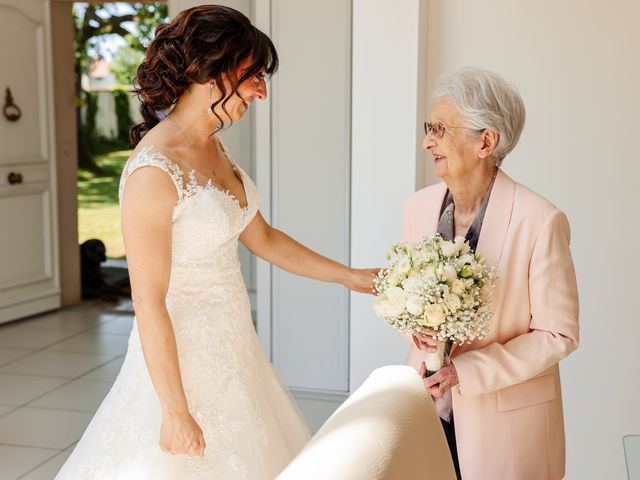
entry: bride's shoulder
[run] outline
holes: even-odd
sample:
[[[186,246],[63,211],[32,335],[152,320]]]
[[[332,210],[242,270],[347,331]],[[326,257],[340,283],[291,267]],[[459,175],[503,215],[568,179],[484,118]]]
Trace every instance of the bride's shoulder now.
[[[129,174],[138,169],[144,166],[156,166],[168,172],[173,176],[181,176],[182,173],[179,166],[177,151],[180,147],[173,136],[166,129],[166,127],[162,122],[146,133],[135,147],[125,165],[124,174]]]
[[[183,190],[183,173],[180,167],[173,159],[172,152],[164,145],[143,140],[137,145],[124,165],[121,175],[119,193],[120,201],[122,199],[125,188],[131,177],[135,177],[140,181],[134,182],[137,186],[146,189],[154,189],[158,188],[163,189],[167,187],[177,193],[179,199]],[[168,183],[167,175],[172,180]],[[154,168],[144,168],[146,167],[156,167]],[[169,186],[173,183],[173,187]]]
[[[132,172],[139,167],[146,165],[153,165],[169,167],[176,163],[171,160],[171,154],[163,146],[148,142],[144,143],[140,142],[134,149],[125,164],[125,167]]]
[[[131,167],[138,167],[144,165],[155,165],[174,169],[178,166],[176,151],[179,146],[173,137],[167,130],[165,125],[161,122],[146,133],[135,147],[126,163]]]

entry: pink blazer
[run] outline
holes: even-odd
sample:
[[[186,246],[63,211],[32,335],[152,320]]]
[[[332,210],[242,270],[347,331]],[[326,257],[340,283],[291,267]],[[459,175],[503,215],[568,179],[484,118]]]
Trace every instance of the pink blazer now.
[[[452,358],[461,382],[452,392],[457,444],[463,480],[556,480],[564,477],[565,452],[563,416],[558,362],[578,347],[578,296],[574,268],[569,248],[570,230],[566,216],[548,201],[499,171],[492,191],[479,238],[478,251],[490,265],[497,265],[497,280],[490,307],[494,314],[487,339],[454,348]],[[402,240],[415,241],[428,234],[436,233],[440,210],[447,188],[444,182],[421,190],[409,197],[404,206]],[[418,369],[423,359],[423,352],[411,346],[408,363]]]

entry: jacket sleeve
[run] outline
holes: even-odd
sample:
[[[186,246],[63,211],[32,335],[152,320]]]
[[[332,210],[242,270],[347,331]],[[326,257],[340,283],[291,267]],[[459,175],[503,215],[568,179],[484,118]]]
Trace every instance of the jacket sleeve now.
[[[575,272],[569,247],[570,229],[567,218],[561,211],[555,210],[546,220],[537,238],[529,265],[529,290],[531,310],[530,330],[503,344],[495,342],[479,349],[466,352],[453,359],[460,382],[460,394],[465,397],[489,393],[527,380],[550,368],[577,348],[579,331],[578,318],[578,297]]]

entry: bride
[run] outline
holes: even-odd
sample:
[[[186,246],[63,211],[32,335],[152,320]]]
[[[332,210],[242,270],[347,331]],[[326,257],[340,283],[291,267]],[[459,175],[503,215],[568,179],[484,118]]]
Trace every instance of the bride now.
[[[121,372],[71,456],[55,478],[62,480],[274,479],[310,438],[306,425],[262,351],[252,323],[248,295],[242,279],[237,252],[238,238],[253,253],[285,270],[319,280],[339,283],[358,292],[370,292],[375,270],[354,270],[317,254],[267,224],[258,210],[258,195],[254,183],[232,159],[214,132],[242,118],[254,100],[266,99],[265,77],[277,70],[278,58],[272,42],[239,12],[222,6],[200,6],[182,12],[169,24],[159,26],[138,72],[139,94],[144,122],[132,129],[132,140],[137,146],[123,170],[120,188],[123,233],[131,278],[136,317]]]

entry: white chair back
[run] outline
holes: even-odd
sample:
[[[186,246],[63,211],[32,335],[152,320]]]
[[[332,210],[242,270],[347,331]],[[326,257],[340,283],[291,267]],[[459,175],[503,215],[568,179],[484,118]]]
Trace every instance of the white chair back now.
[[[408,366],[387,366],[374,371],[361,387],[348,398],[325,423],[302,451],[279,476],[277,480],[429,480],[455,480],[455,473],[440,421],[423,381],[415,370]]]

